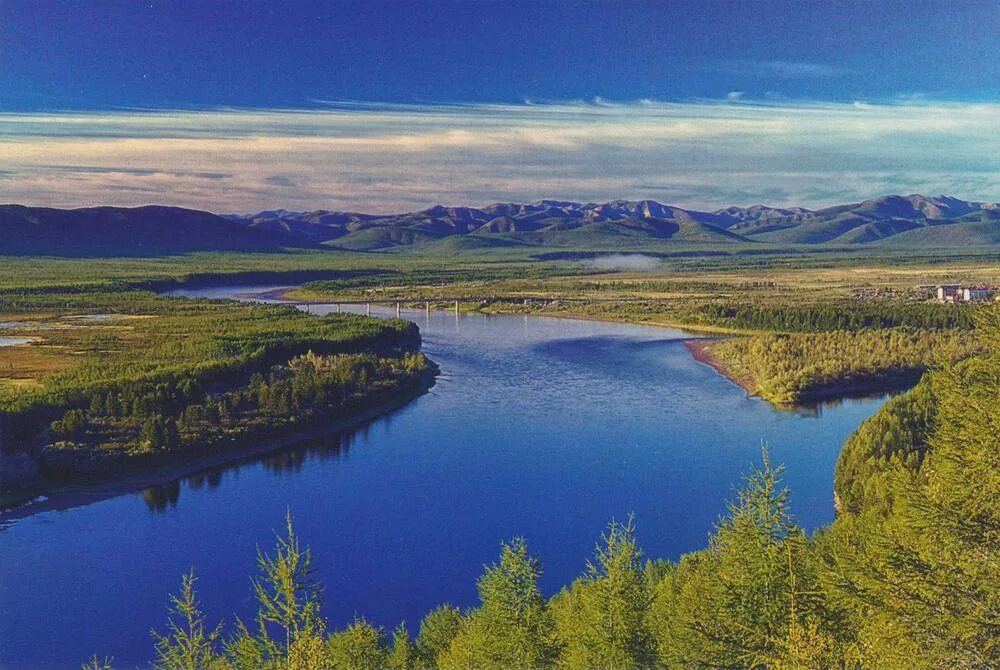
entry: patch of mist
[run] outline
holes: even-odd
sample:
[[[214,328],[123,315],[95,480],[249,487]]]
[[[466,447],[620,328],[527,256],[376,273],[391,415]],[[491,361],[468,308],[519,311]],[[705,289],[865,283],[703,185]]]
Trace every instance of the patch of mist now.
[[[643,254],[609,254],[588,259],[582,262],[584,266],[592,269],[608,271],[623,271],[646,272],[658,269],[662,260],[656,257]]]

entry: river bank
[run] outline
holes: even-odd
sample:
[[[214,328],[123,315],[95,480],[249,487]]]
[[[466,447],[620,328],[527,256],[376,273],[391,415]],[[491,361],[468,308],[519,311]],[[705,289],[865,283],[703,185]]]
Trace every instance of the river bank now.
[[[40,486],[11,494],[0,500],[0,524],[43,512],[69,509],[151,487],[164,484],[217,467],[236,464],[304,442],[358,428],[398,410],[429,391],[435,384],[438,368],[434,365],[428,373],[418,376],[418,383],[398,395],[350,416],[288,432],[271,435],[262,434],[241,436],[238,442],[257,441],[254,445],[237,444],[235,440],[227,445],[218,445],[209,453],[186,450],[164,456],[165,460],[149,465],[129,465],[120,470],[103,475],[92,481],[56,483],[49,487]]]
[[[740,387],[747,393],[748,397],[759,397],[754,380],[747,376],[740,376],[728,368],[716,357],[711,352],[710,347],[712,343],[718,341],[719,337],[685,340],[684,345],[691,355],[693,359],[712,368],[716,372],[734,384]]]
[[[830,384],[809,389],[799,394],[794,403],[779,402],[761,393],[759,381],[748,375],[741,375],[730,368],[711,352],[711,345],[720,338],[704,338],[684,341],[685,346],[696,361],[707,365],[734,384],[742,388],[749,397],[759,397],[778,407],[791,407],[832,400],[865,397],[908,390],[916,384],[924,373],[924,369],[914,369],[878,375],[849,382]]]

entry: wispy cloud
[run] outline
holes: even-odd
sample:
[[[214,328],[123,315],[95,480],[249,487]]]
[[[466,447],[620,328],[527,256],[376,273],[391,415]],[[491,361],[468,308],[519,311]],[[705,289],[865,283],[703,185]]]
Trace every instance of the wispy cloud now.
[[[851,73],[848,68],[818,63],[802,61],[774,60],[737,60],[724,63],[722,68],[729,73],[756,77],[790,79],[828,78],[844,76]]]
[[[551,197],[585,200],[651,197],[700,208],[753,203],[820,205],[900,191],[946,192],[990,201],[1000,198],[1000,105],[920,102],[889,104],[759,103],[733,96],[729,101],[613,103],[609,101],[512,105],[371,105],[336,101],[323,110],[241,110],[49,114],[0,114],[0,201],[59,206],[164,203],[228,212],[280,207],[341,209],[380,212],[401,211],[439,203],[470,204]]]
[[[159,174],[171,175],[177,177],[190,177],[202,179],[224,179],[234,176],[230,173],[197,171],[174,171],[151,168],[140,168],[116,166],[70,165],[45,165],[38,168],[69,174],[79,173],[110,174],[133,176],[151,176]]]

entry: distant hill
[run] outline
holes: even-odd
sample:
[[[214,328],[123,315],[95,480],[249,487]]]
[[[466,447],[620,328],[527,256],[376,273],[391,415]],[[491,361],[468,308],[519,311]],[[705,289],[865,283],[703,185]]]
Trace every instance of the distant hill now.
[[[739,232],[756,240],[779,243],[808,244],[830,243],[837,244],[863,244],[883,241],[901,235],[916,239],[920,236],[910,235],[913,230],[938,226],[953,226],[969,222],[973,218],[1000,211],[999,204],[964,201],[945,196],[931,197],[919,195],[902,196],[892,195],[853,204],[843,205],[765,221],[742,227]],[[932,236],[943,246],[967,246],[972,239],[957,228],[947,227]]]
[[[598,245],[614,246],[642,244],[644,240],[729,244],[735,242],[749,242],[737,231],[727,229],[739,219],[725,214],[693,211],[666,205],[650,200],[583,204],[561,201],[544,200],[533,203],[498,203],[481,208],[436,206],[425,210],[395,215],[374,215],[323,211],[278,215],[268,211],[242,217],[244,223],[254,229],[286,232],[330,246],[358,250],[372,250],[405,245],[423,244],[455,236],[472,236],[477,241],[456,248],[477,248],[523,244],[563,246]]]
[[[250,215],[217,215],[201,211],[159,206],[128,208],[104,207],[68,210],[0,205],[0,254],[80,256],[154,255],[200,251],[276,251],[287,247],[365,251],[413,248],[433,254],[527,245],[581,248],[695,247],[820,245],[827,246],[888,245],[895,247],[964,247],[1000,245],[1000,204],[966,201],[946,196],[894,195],[817,210],[755,206],[703,211],[672,206],[651,200],[586,203],[546,200],[529,203],[496,203],[482,208],[437,206],[415,212],[381,215],[321,210],[304,212],[273,209]]]
[[[919,245],[965,246],[987,244],[1000,236],[1000,204],[973,202],[945,196],[891,196],[817,210],[765,206],[733,207],[708,212],[667,205],[652,200],[579,203],[546,199],[532,203],[496,203],[482,208],[437,206],[421,211],[392,215],[376,215],[324,211],[297,213],[274,210],[237,218],[253,229],[286,232],[324,245],[357,250],[373,250],[412,245],[423,245],[454,236],[475,236],[476,240],[453,248],[486,248],[486,238],[543,246],[641,246],[645,241],[722,245],[743,243],[858,245],[908,239]],[[953,226],[919,234],[910,232],[942,226]]]
[[[76,257],[101,256],[147,256],[206,251],[274,251],[286,247],[318,246],[306,237],[286,231],[258,229],[207,212],[164,206],[149,206],[134,208],[100,207],[69,210],[11,205],[0,205],[0,255],[42,255]]]

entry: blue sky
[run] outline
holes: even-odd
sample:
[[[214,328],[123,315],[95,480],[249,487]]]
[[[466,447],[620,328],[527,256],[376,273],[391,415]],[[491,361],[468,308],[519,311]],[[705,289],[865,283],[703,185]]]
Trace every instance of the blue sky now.
[[[436,204],[483,204],[493,200],[651,198],[692,206],[768,203],[819,205],[892,192],[947,192],[970,198],[1000,200],[1000,63],[994,42],[1000,33],[1000,2],[954,2],[478,2],[39,2],[0,0],[0,200],[55,205],[170,203],[228,212],[278,206],[393,211]]]

